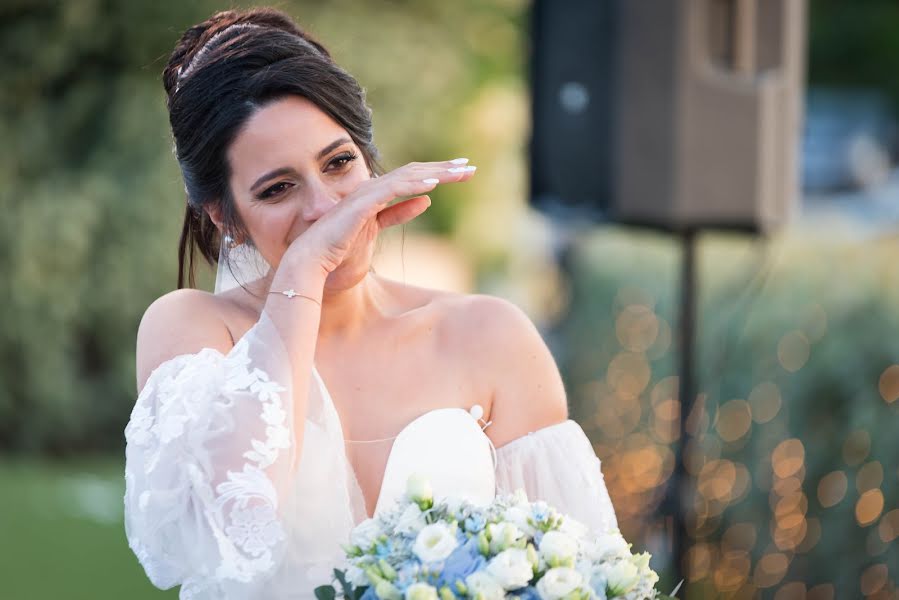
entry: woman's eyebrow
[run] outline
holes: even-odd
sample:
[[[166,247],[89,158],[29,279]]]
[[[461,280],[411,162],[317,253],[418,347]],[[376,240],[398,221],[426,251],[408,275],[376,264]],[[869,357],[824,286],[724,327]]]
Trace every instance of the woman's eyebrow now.
[[[280,167],[263,175],[252,184],[249,190],[252,192],[263,183],[268,180],[275,177],[296,172],[292,167]],[[333,150],[341,145],[353,141],[347,137],[342,137],[329,144],[317,154],[316,159],[319,160]]]
[[[345,143],[349,143],[353,140],[347,137],[343,137],[334,141],[320,151],[317,156],[317,159],[321,159],[327,154],[336,148]]]
[[[251,192],[261,185],[266,181],[272,178],[287,174],[295,173],[294,169],[290,167],[280,167],[261,176],[257,181],[253,183],[250,189]]]

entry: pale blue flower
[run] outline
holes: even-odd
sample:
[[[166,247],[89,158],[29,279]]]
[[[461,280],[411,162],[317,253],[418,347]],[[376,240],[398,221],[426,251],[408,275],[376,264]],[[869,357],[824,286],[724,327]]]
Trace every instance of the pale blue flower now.
[[[454,582],[458,580],[464,581],[467,576],[486,567],[486,559],[478,552],[477,537],[472,537],[453,551],[444,561],[442,572],[438,580],[438,589],[444,585],[448,585],[454,590]]]
[[[374,555],[378,558],[385,558],[389,557],[392,553],[394,549],[394,543],[393,539],[389,538],[383,542],[378,542],[375,546],[374,551]]]
[[[589,581],[589,584],[595,593],[599,600],[607,600],[607,578],[601,573],[597,571],[592,576]]]
[[[509,591],[508,594],[513,596],[521,600],[542,600],[534,587],[530,585],[516,590]],[[605,600],[605,596],[603,596],[603,600]]]
[[[535,502],[533,505],[532,515],[535,521],[539,522],[543,522],[549,519],[549,507],[543,503],[539,502]]]
[[[377,595],[375,591],[375,587],[373,585],[369,585],[368,587],[359,600],[379,600]]]
[[[474,513],[464,520],[464,527],[466,531],[476,533],[482,531],[486,525],[486,519],[481,513]]]
[[[421,568],[421,564],[415,560],[411,560],[403,565],[397,570],[397,579],[393,582],[395,586],[403,592],[412,584],[417,582]]]

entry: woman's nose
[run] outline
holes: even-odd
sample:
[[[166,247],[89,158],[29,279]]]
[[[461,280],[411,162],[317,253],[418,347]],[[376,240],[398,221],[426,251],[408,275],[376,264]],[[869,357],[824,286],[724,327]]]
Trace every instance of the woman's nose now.
[[[303,218],[308,221],[315,221],[330,210],[339,200],[337,194],[326,186],[321,185],[311,186],[303,204]]]

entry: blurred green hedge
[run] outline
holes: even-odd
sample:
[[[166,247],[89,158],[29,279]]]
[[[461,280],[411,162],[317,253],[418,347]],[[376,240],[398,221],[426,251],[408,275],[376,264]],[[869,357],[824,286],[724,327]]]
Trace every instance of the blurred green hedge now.
[[[796,229],[766,240],[716,234],[701,235],[698,247],[698,294],[697,399],[688,424],[694,440],[686,454],[696,493],[687,503],[695,547],[685,568],[669,575],[670,586],[688,576],[687,598],[778,589],[791,582],[837,598],[858,597],[865,573],[871,582],[890,565],[882,590],[894,590],[899,578],[899,436],[894,435],[899,418],[899,273],[895,268],[899,238],[846,237],[835,231],[811,233]],[[608,227],[577,242],[572,255],[569,315],[558,327],[555,339],[576,415],[594,441],[627,539],[655,553],[654,567],[672,567],[664,542],[667,529],[660,507],[664,485],[672,469],[677,414],[667,402],[677,396],[677,305],[681,251],[676,239],[651,233]]]

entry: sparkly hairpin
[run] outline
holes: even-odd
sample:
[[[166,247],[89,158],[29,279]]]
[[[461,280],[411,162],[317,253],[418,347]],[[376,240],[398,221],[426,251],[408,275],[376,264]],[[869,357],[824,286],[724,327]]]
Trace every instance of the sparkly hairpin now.
[[[208,40],[203,45],[194,55],[186,65],[179,66],[177,70],[177,82],[175,88],[175,92],[179,89],[182,81],[186,78],[195,67],[202,62],[201,60],[214,46],[214,42],[224,34],[236,29],[240,30],[244,30],[252,28],[265,28],[261,25],[252,23],[233,23],[215,34]]]

